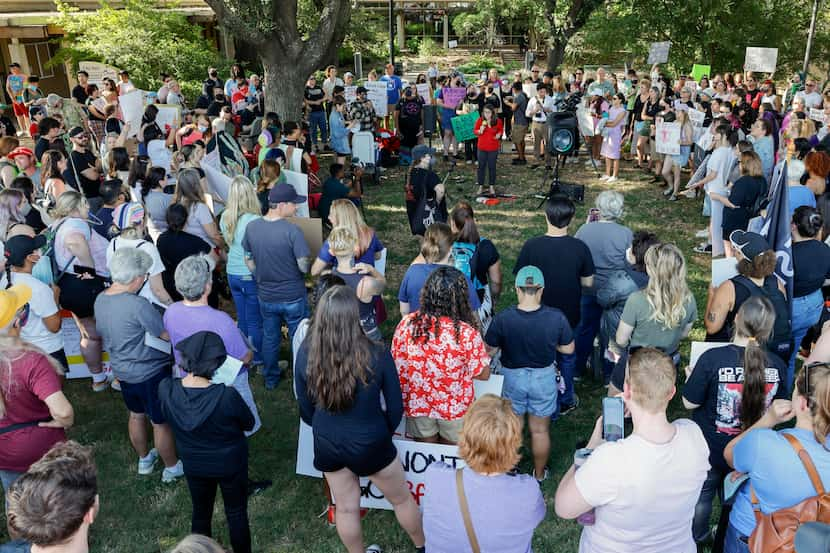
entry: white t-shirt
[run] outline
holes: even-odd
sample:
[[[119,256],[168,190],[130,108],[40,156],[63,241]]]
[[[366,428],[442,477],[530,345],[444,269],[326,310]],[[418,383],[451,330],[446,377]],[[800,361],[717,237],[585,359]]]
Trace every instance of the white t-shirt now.
[[[795,97],[800,98],[804,101],[805,109],[808,110],[811,108],[818,108],[822,103],[822,96],[817,92],[810,92],[808,93],[802,90],[796,93]]]
[[[147,240],[133,239],[128,239],[121,237],[116,237],[111,241],[106,254],[108,267],[115,251],[122,248],[138,248],[151,256],[153,262],[149,272],[150,276],[160,275],[165,269],[159,253],[155,245],[151,242]],[[166,307],[156,296],[152,289],[149,281],[147,281],[140,291],[139,296],[143,297],[152,303],[164,307]]]
[[[695,423],[687,419],[673,421],[677,432],[671,441],[661,445],[650,443],[635,434],[617,442],[606,443],[597,448],[575,475],[575,483],[583,498],[595,508],[596,523],[582,530],[579,553],[696,553],[697,549],[692,536],[692,519],[703,482],[710,467],[708,460],[709,449],[701,431]]]
[[[53,353],[65,347],[61,331],[53,333],[48,330],[42,320],[57,313],[59,309],[55,301],[53,292],[51,288],[31,275],[26,273],[11,272],[12,284],[24,284],[30,287],[33,293],[29,302],[30,309],[28,321],[21,329],[21,338],[39,347],[48,353]]]

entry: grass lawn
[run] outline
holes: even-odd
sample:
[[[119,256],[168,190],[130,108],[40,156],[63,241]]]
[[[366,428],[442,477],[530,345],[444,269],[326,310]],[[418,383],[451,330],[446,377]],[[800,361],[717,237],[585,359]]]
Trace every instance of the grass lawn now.
[[[68,433],[72,439],[94,446],[99,472],[101,512],[91,531],[92,552],[144,553],[166,551],[188,533],[190,525],[190,498],[184,481],[163,486],[159,469],[152,477],[139,477],[136,472],[136,457],[127,438],[127,411],[116,391],[93,395],[87,382],[69,381],[64,388],[76,411],[76,426]],[[248,513],[256,552],[343,552],[335,530],[327,527],[324,520],[316,517],[325,508],[320,480],[294,475],[297,438],[298,413],[287,378],[276,392],[265,393],[260,377],[251,380],[264,427],[251,441],[250,476],[273,479],[274,486],[250,501]],[[611,185],[626,195],[626,215],[623,222],[631,228],[652,230],[663,240],[676,243],[687,256],[689,283],[703,312],[709,278],[710,259],[692,254],[694,231],[705,227],[698,202],[687,200],[668,203],[645,174],[625,164],[620,181]],[[543,191],[542,169],[509,166],[509,155],[500,156],[498,189],[520,195],[519,199],[491,207],[477,204],[476,213],[482,235],[494,241],[501,255],[506,290],[499,303],[502,308],[515,302],[511,271],[521,245],[528,238],[545,232],[544,216],[532,194]],[[557,483],[570,465],[575,442],[589,438],[604,390],[600,383],[584,380],[577,385],[581,408],[552,425],[551,478],[543,484],[549,514],[536,531],[533,550],[546,553],[575,552],[581,528],[574,522],[558,520],[553,513],[553,499]],[[387,170],[379,188],[370,186],[366,192],[366,217],[390,251],[387,274],[389,285],[384,295],[391,320],[384,325],[384,335],[389,339],[399,317],[396,298],[398,285],[409,262],[417,253],[417,242],[410,236],[403,201],[403,170]],[[389,511],[371,511],[363,523],[366,544],[378,543],[389,553],[412,551],[411,544]],[[585,220],[588,206],[605,186],[581,161],[565,167],[563,180],[588,184],[586,203],[578,207],[571,233]],[[461,163],[447,184],[450,203],[462,199],[473,200],[475,167]],[[221,499],[217,498],[213,533],[222,544],[229,545]],[[675,416],[684,416],[678,398],[672,404]],[[702,324],[696,325],[691,337],[703,339]],[[531,462],[526,454],[521,467],[529,472]],[[443,174],[447,167],[439,161],[436,169]],[[688,355],[688,344],[684,344],[683,352]]]

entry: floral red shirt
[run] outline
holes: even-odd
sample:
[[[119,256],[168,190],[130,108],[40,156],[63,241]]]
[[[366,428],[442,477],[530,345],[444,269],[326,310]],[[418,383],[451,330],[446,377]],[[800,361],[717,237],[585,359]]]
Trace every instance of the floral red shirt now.
[[[440,318],[440,336],[424,344],[413,342],[411,322],[415,313],[403,317],[395,332],[391,348],[399,376],[404,406],[404,414],[409,417],[427,417],[444,420],[456,420],[462,418],[474,399],[473,377],[479,375],[490,363],[482,337],[478,331],[466,323],[460,323],[460,342],[456,342],[453,322],[448,318]]]

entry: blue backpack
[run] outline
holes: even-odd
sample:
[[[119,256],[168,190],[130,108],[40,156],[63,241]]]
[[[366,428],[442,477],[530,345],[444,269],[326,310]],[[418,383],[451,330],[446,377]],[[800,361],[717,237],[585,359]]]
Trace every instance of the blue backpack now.
[[[454,241],[451,249],[455,268],[462,272],[473,284],[475,290],[483,289],[485,286],[477,277],[473,272],[473,257],[476,251],[477,245],[471,243]]]

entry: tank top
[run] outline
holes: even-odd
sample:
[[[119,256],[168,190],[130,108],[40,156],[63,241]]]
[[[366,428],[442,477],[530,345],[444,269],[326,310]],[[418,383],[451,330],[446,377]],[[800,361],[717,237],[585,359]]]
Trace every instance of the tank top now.
[[[364,332],[368,334],[374,331],[378,328],[376,318],[374,303],[373,301],[366,303],[360,301],[359,307],[360,322]],[[366,275],[355,273],[349,274],[340,272],[335,269],[332,273],[343,279],[345,283],[357,293],[359,283]]]

